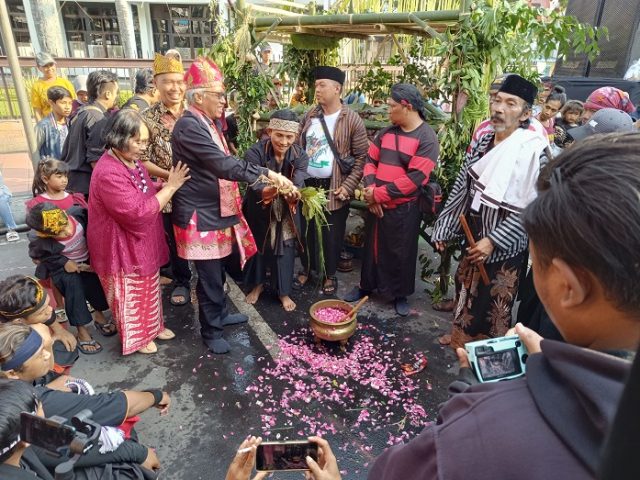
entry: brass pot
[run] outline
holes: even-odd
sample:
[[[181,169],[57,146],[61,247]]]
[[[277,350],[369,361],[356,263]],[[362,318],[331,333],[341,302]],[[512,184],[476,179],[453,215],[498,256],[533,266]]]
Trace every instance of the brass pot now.
[[[344,346],[355,331],[357,326],[357,321],[355,316],[350,317],[345,321],[338,323],[330,323],[322,321],[315,316],[316,310],[329,307],[338,308],[348,311],[352,309],[352,305],[344,301],[335,299],[330,299],[317,302],[310,307],[309,312],[311,317],[310,324],[315,337],[316,343],[318,343],[322,340],[333,341],[338,341]]]

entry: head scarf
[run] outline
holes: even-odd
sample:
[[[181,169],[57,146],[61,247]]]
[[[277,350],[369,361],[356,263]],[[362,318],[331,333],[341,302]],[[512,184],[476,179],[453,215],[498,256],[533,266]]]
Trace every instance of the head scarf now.
[[[585,103],[583,108],[596,111],[606,108],[613,108],[630,114],[635,111],[635,107],[629,97],[628,93],[614,87],[601,87],[590,94]]]
[[[413,109],[417,112],[422,119],[426,121],[426,117],[424,111],[424,101],[417,88],[413,85],[405,83],[401,83],[391,86],[390,95],[393,100],[403,105],[411,105]]]

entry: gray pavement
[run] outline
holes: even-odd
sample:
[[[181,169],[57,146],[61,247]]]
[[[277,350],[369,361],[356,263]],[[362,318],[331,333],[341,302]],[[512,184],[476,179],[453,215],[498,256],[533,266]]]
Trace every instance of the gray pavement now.
[[[118,337],[104,338],[96,330],[95,337],[106,348],[95,356],[82,356],[72,371],[72,375],[89,380],[98,391],[120,388],[139,389],[158,387],[168,390],[172,397],[171,412],[162,417],[154,410],[143,413],[137,427],[142,443],[155,448],[162,463],[162,478],[180,480],[204,479],[221,480],[237,446],[247,434],[261,434],[271,440],[294,439],[321,429],[332,444],[345,479],[365,479],[368,464],[390,443],[415,436],[426,423],[436,419],[437,405],[446,399],[446,389],[456,365],[454,353],[437,343],[437,337],[447,330],[449,316],[432,311],[424,283],[417,279],[417,293],[411,298],[412,314],[404,319],[396,316],[391,304],[375,298],[364,307],[358,319],[360,326],[344,354],[330,344],[317,350],[307,329],[309,305],[322,298],[315,286],[309,286],[293,298],[299,305],[295,312],[285,313],[274,296],[266,291],[255,308],[244,304],[241,289],[232,283],[230,297],[235,308],[251,315],[250,324],[230,328],[227,336],[234,350],[228,355],[218,356],[210,354],[200,341],[195,306],[173,307],[167,300],[168,290],[164,301],[166,324],[178,334],[176,340],[159,343],[159,354],[120,356]],[[28,256],[25,234],[21,234],[21,241],[13,243],[0,242],[0,279],[16,273],[32,275],[34,268]],[[411,360],[418,351],[428,358],[428,367],[408,380],[401,372],[399,362]],[[358,282],[357,264],[354,272],[339,275],[341,295]],[[276,473],[272,479],[302,478],[300,473]],[[428,246],[421,244],[420,250],[433,255]]]

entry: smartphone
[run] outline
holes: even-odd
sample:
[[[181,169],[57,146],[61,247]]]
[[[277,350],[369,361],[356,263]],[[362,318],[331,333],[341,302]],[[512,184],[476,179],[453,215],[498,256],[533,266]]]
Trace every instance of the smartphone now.
[[[306,441],[288,441],[286,442],[263,442],[257,447],[256,464],[256,470],[261,471],[282,471],[309,470],[306,461],[306,457],[309,456],[317,462],[318,456],[318,444]]]
[[[21,415],[21,440],[40,447],[48,451],[55,452],[62,448],[68,447],[74,439],[76,433],[76,429],[70,425],[62,424],[54,420],[45,418],[29,413],[22,412]]]

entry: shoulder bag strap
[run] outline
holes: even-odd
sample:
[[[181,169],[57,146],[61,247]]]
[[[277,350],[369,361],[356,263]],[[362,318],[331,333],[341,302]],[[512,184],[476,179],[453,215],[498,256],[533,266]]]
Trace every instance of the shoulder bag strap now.
[[[342,161],[340,156],[337,151],[336,147],[330,134],[323,115],[321,113],[319,117],[318,117],[324,132],[326,138],[332,152],[336,161],[341,165]]]

